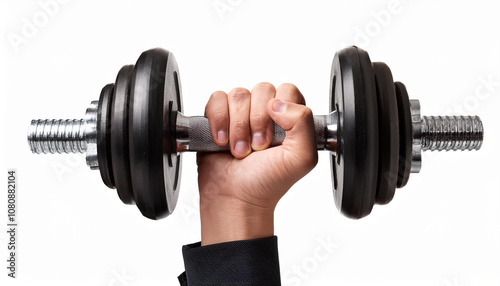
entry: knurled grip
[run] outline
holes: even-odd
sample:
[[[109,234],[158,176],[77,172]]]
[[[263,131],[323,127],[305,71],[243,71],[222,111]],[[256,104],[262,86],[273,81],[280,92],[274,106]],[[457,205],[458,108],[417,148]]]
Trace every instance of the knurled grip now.
[[[229,145],[221,146],[214,143],[211,133],[208,120],[206,117],[200,116],[195,116],[191,117],[184,117],[184,128],[178,125],[177,129],[182,128],[183,132],[177,132],[177,144],[184,146],[179,149],[183,151],[204,152],[212,152],[229,151]],[[325,149],[327,128],[326,116],[314,116],[315,134],[316,145],[318,150],[322,150]],[[282,144],[286,136],[286,132],[274,122],[274,131],[271,146],[277,146]]]

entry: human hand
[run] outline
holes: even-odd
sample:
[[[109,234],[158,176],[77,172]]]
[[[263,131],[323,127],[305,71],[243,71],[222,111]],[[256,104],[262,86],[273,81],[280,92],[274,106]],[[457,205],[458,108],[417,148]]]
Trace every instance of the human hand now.
[[[258,83],[251,92],[242,88],[236,88],[227,94],[221,91],[213,93],[205,109],[205,114],[209,121],[211,133],[215,143],[222,146],[229,144],[232,153],[198,153],[197,161],[198,167],[198,181],[200,193],[200,210],[202,230],[202,245],[274,236],[273,217],[274,209],[279,200],[291,186],[313,169],[317,162],[317,155],[312,112],[305,105],[305,100],[297,87],[291,84],[283,84],[277,89],[270,83]],[[281,146],[268,148],[272,140],[274,126],[273,121],[286,131],[286,137]]]

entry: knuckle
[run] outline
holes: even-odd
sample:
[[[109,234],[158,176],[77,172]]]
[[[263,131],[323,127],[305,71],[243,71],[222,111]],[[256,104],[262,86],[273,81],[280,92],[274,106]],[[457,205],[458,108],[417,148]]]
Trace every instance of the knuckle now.
[[[224,112],[226,112],[227,108],[227,102],[226,95],[224,92],[220,91],[216,91],[211,95],[209,100],[206,106],[205,107],[205,114],[206,116],[210,116],[214,114],[218,114]]]
[[[236,120],[233,122],[231,122],[231,128],[235,130],[240,131],[248,130],[248,121],[244,120]]]
[[[301,111],[300,114],[301,119],[308,120],[313,118],[313,114],[311,109],[307,107],[304,106]]]
[[[215,119],[220,120],[225,120],[228,116],[228,114],[226,110],[225,109],[217,108],[218,109],[211,110],[210,115],[212,117]]]
[[[256,84],[254,88],[255,89],[264,90],[268,90],[275,91],[276,89],[273,84],[272,84],[268,82],[261,82],[257,84]]]
[[[250,92],[247,89],[243,88],[233,88],[229,94],[229,98],[233,101],[237,101],[236,102],[247,100],[250,96]]]
[[[210,121],[215,120],[219,121],[222,120],[227,120],[227,119],[229,116],[228,112],[226,109],[219,107],[211,106],[207,106],[205,109],[205,115]]]
[[[305,105],[305,100],[302,94],[298,88],[298,87],[293,84],[289,83],[284,83],[279,86],[277,92],[278,93],[284,94],[292,100],[296,102],[297,103]]]
[[[226,96],[225,92],[218,90],[220,91],[216,91],[213,93],[212,94],[210,98],[210,100],[214,100],[220,98],[224,96],[224,97]]]
[[[287,92],[292,93],[292,92],[295,93],[299,91],[297,87],[293,84],[289,83],[282,83],[278,88],[279,91]]]
[[[250,119],[251,125],[254,127],[263,127],[270,121],[268,117],[263,114],[259,113],[258,113],[250,115]]]

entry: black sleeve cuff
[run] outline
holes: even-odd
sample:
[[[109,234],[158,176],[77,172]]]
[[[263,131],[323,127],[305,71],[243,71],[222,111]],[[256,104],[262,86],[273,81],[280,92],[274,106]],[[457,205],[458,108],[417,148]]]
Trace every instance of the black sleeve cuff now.
[[[178,277],[182,285],[280,285],[280,276],[277,243],[277,236],[273,237],[249,240],[229,242],[205,246],[202,247],[200,242],[184,246],[182,250],[184,259],[185,268],[185,272]]]

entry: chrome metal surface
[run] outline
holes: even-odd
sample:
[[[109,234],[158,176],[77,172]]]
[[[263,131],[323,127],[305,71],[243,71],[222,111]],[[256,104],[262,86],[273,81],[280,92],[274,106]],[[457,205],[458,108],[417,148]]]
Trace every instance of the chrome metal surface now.
[[[338,140],[337,136],[338,132],[338,111],[334,111],[329,114],[325,116],[326,122],[326,132],[325,136],[326,142],[324,149],[327,150],[331,151],[332,155],[336,156],[337,152],[338,144],[337,145]]]
[[[49,119],[43,120],[39,119],[37,120],[32,120],[28,132],[28,143],[31,151],[36,154],[59,153],[86,153],[85,129],[85,123],[84,119],[69,119],[63,120]]]
[[[92,101],[86,112],[84,119],[58,119],[32,120],[28,132],[28,143],[32,152],[37,154],[58,153],[86,153],[86,157],[87,165],[92,169],[98,169],[97,152],[97,115],[98,101]]]
[[[420,112],[420,104],[418,100],[410,100],[410,105],[412,121],[413,142],[412,147],[412,156],[411,173],[418,173],[421,168],[421,151],[452,151],[478,150],[481,148],[483,139],[483,125],[481,119],[477,116],[425,116],[421,117]]]
[[[177,152],[181,152],[190,151],[195,152],[199,151],[204,152],[209,152],[228,151],[230,146],[219,146],[213,141],[207,117],[198,116],[188,117],[178,111],[176,126],[176,138]],[[336,110],[328,115],[320,116],[314,116],[315,135],[317,150],[330,150],[335,156],[337,149],[337,122],[338,118]],[[274,129],[273,138],[270,146],[274,146],[281,145],[285,139],[287,133],[282,128],[275,124]]]
[[[185,116],[181,113],[179,112],[177,113],[176,126],[176,132],[177,152],[189,151],[190,145],[190,117]]]
[[[420,111],[420,104],[418,100],[410,100],[410,108],[412,123],[412,131],[413,137],[412,142],[412,155],[411,166],[410,173],[416,173],[420,172],[421,168],[421,135],[422,125]]]
[[[85,120],[85,129],[84,127],[86,146],[86,161],[88,166],[93,170],[98,169],[97,144],[97,117],[98,107],[99,101],[92,101],[90,107],[86,109]]]
[[[422,150],[425,151],[429,150],[431,151],[468,150],[479,150],[481,147],[483,139],[483,127],[481,119],[477,116],[422,116]]]

